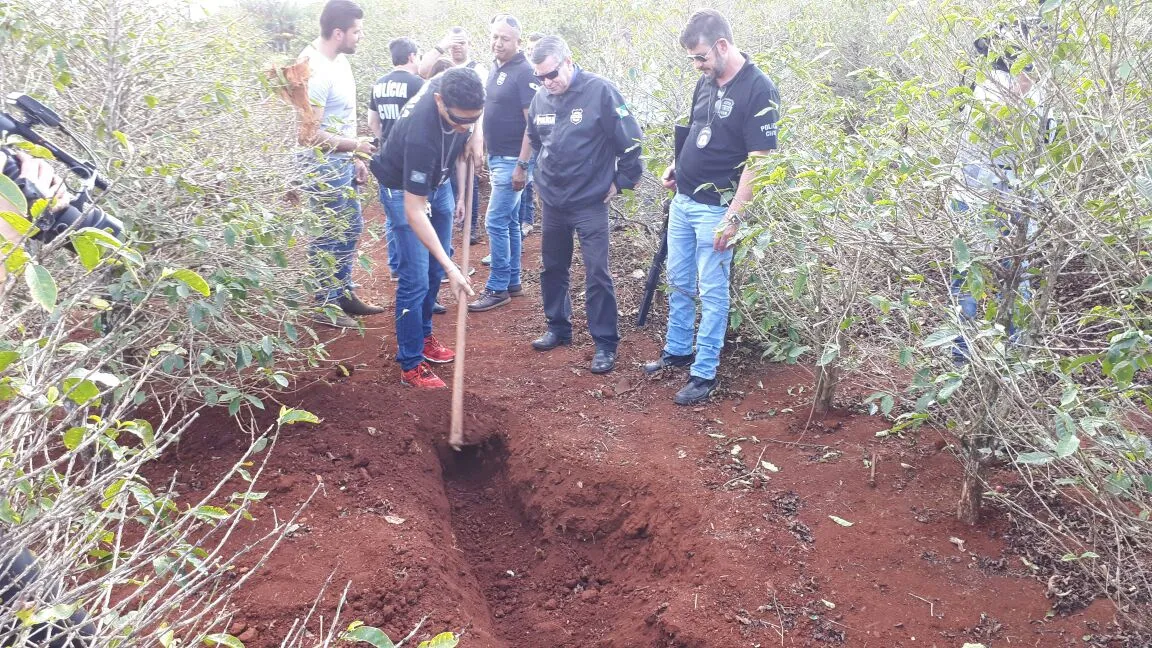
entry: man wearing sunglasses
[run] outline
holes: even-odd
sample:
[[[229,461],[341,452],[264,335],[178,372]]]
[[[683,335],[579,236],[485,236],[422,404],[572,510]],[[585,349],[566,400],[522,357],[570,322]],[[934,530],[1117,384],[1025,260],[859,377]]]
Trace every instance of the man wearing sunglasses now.
[[[655,373],[667,367],[690,367],[689,381],[674,397],[675,404],[691,405],[706,401],[717,386],[716,374],[728,320],[732,246],[747,204],[752,198],[753,170],[748,160],[776,148],[780,98],[773,82],[735,45],[729,20],[714,10],[706,9],[692,13],[679,39],[692,65],[703,74],[694,90],[689,126],[673,162],[662,175],[665,187],[676,191],[669,213],[667,270],[670,288],[667,338],[660,358],[643,366],[646,373]],[[700,326],[695,330],[697,296],[700,303]]]
[[[459,223],[465,216],[464,196],[455,197],[448,177],[455,173],[462,187],[466,168],[462,153],[483,110],[484,94],[479,77],[470,68],[451,68],[428,82],[404,107],[380,152],[372,160],[372,171],[381,185],[381,199],[392,235],[397,244],[398,277],[395,312],[397,347],[396,361],[401,365],[401,383],[422,389],[443,388],[446,384],[434,374],[427,363],[448,363],[454,359],[454,351],[442,345],[433,334],[431,318],[443,271],[447,273],[451,288],[460,303],[473,292],[465,275],[450,259],[449,253],[454,211]]]
[[[491,255],[490,272],[485,289],[468,307],[473,312],[488,311],[507,304],[522,292],[521,263],[522,246],[519,219],[521,194],[526,182],[530,164],[531,146],[525,133],[527,111],[538,89],[531,68],[520,49],[521,25],[515,17],[505,14],[494,16],[490,26],[491,50],[494,56],[494,65],[487,78],[484,120],[481,128],[486,148],[491,189],[486,216],[486,223]]]
[[[529,111],[528,135],[537,154],[536,184],[542,203],[541,253],[542,259],[541,289],[548,330],[531,344],[536,350],[547,351],[572,342],[570,275],[574,234],[578,235],[585,268],[585,297],[588,327],[596,349],[590,368],[593,373],[605,373],[614,369],[619,339],[617,324],[617,305],[609,264],[609,233],[608,202],[621,190],[632,189],[642,176],[640,129],[616,87],[604,78],[580,69],[573,63],[568,44],[558,36],[546,36],[535,45],[532,60],[534,72],[546,92],[537,93]]]

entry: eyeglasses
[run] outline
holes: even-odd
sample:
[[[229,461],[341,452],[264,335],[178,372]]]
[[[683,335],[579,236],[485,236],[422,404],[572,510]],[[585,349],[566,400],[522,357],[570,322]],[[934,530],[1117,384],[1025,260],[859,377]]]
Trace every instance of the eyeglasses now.
[[[451,110],[445,107],[445,111],[449,119],[454,123],[460,125],[468,125],[476,123],[480,118],[481,115],[477,115],[468,117],[459,115],[455,113]]]
[[[514,29],[520,30],[520,25],[517,19],[513,16],[509,14],[497,14],[490,20],[490,24],[494,24],[499,21],[507,24]]]
[[[548,80],[552,80],[556,79],[559,75],[563,64],[559,64],[556,68],[549,72],[544,74],[538,74],[534,75],[538,81],[543,82]]]
[[[712,44],[712,46],[703,54],[691,54],[686,57],[691,61],[702,63],[706,62],[708,56],[713,50],[720,41],[719,39]]]

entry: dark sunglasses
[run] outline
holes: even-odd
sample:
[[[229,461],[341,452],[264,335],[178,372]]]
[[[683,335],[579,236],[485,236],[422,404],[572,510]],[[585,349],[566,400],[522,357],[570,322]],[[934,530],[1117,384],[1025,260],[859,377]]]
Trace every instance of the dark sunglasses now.
[[[480,115],[468,117],[458,115],[451,110],[445,107],[446,114],[452,122],[459,125],[468,125],[476,123],[480,119]]]
[[[706,62],[708,56],[713,50],[720,41],[718,40],[713,43],[713,45],[703,54],[691,54],[686,57],[691,61],[702,63]]]
[[[517,19],[513,16],[509,14],[497,14],[490,20],[490,24],[494,24],[498,21],[504,22],[514,29],[520,29],[520,25]]]
[[[552,80],[556,79],[559,75],[563,64],[560,64],[553,70],[547,73],[534,75],[537,80],[541,82],[548,80]]]

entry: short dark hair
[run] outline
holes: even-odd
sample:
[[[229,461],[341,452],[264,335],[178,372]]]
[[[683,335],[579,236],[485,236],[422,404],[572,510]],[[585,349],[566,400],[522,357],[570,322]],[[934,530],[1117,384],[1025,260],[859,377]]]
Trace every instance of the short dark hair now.
[[[530,42],[535,42],[540,40],[545,37],[545,34],[538,32],[532,32],[528,34],[527,39]]]
[[[391,40],[388,45],[391,55],[393,65],[403,65],[408,63],[411,56],[419,51],[416,43],[411,39],[402,37]]]
[[[433,64],[429,73],[429,77],[435,76],[455,66],[451,59],[443,57],[436,59],[435,64]]]
[[[446,107],[467,110],[481,110],[484,106],[485,97],[484,88],[479,76],[473,69],[462,67],[454,67],[445,71],[441,76],[439,92],[444,101]]]
[[[347,31],[353,26],[356,20],[363,19],[364,13],[360,6],[351,0],[328,0],[320,15],[321,37],[325,39],[330,38],[336,29]]]
[[[685,50],[690,50],[701,44],[712,46],[721,38],[733,44],[733,38],[731,26],[728,20],[716,10],[710,9],[702,9],[693,13],[690,17],[680,36],[679,43]]]

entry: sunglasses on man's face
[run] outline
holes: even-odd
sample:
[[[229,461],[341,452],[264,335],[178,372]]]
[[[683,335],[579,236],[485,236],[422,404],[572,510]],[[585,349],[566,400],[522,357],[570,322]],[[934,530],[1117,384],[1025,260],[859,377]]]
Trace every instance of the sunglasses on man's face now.
[[[556,79],[559,75],[563,64],[559,65],[553,70],[547,73],[534,75],[538,81],[543,82],[548,80],[552,80]]]
[[[447,115],[452,122],[459,125],[470,125],[475,123],[480,119],[480,115],[470,116],[464,116],[456,114],[452,110],[445,108]]]
[[[703,63],[707,61],[708,56],[713,50],[720,41],[718,40],[712,44],[712,46],[703,54],[692,54],[687,56],[688,60],[696,62]]]

